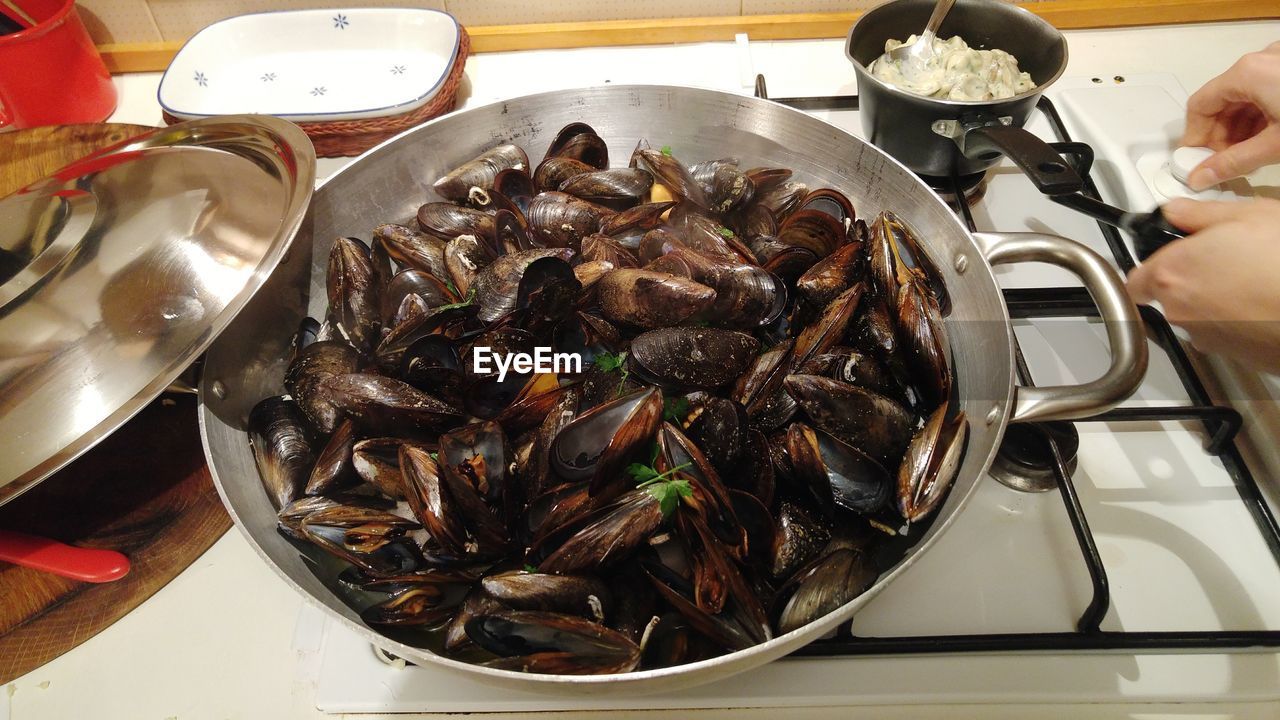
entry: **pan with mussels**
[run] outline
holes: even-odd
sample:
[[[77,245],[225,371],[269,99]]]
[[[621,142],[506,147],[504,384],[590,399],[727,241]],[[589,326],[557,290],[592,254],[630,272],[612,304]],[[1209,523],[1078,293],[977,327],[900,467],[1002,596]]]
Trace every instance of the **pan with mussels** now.
[[[974,493],[1008,422],[1084,417],[1123,399],[1141,379],[1141,326],[1116,274],[1091,252],[1059,237],[972,235],[926,186],[881,151],[808,115],[768,102],[714,91],[662,86],[609,86],[521,97],[437,119],[370,151],[317,188],[308,221],[265,287],[208,352],[202,382],[202,426],[211,473],[238,527],[273,570],[352,633],[415,663],[508,687],[568,693],[669,691],[720,678],[766,663],[838,629],[932,545]],[[1013,337],[989,258],[994,264],[1035,258],[1063,264],[1079,274],[1098,301],[1114,357],[1104,377],[1078,387],[1020,388],[1013,384]]]

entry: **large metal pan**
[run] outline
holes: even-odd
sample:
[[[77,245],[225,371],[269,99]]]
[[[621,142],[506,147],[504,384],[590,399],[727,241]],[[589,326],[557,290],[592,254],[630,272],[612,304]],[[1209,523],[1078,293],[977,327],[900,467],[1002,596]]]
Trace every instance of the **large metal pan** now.
[[[611,86],[533,95],[443,117],[386,142],[332,177],[315,194],[310,214],[286,258],[257,297],[208,352],[201,389],[201,423],[210,469],[237,526],[281,577],[352,630],[412,662],[483,677],[489,683],[567,693],[668,691],[725,677],[785,655],[843,623],[926,550],[950,524],[988,468],[1008,422],[1082,417],[1108,409],[1132,393],[1146,371],[1146,347],[1141,323],[1117,273],[1094,252],[1062,238],[1039,235],[969,234],[950,209],[907,169],[875,147],[806,114],[766,101],[708,90],[657,86]],[[914,226],[944,274],[955,308],[948,321],[960,403],[973,421],[968,448],[957,482],[934,522],[910,552],[861,597],[816,622],[761,645],[707,661],[672,668],[608,676],[549,676],[500,671],[463,663],[394,641],[362,624],[352,598],[319,552],[302,551],[276,533],[276,516],[256,472],[243,427],[247,411],[260,398],[281,392],[287,338],[306,311],[318,316],[325,306],[324,265],[334,237],[367,236],[376,224],[411,219],[438,175],[500,141],[520,143],[532,157],[541,157],[558,128],[574,120],[591,123],[608,142],[614,158],[626,158],[639,137],[648,137],[654,146],[671,145],[686,159],[740,156],[747,167],[762,164],[788,167],[812,186],[831,186],[848,194],[864,217],[890,207]],[[1014,384],[1014,347],[1007,309],[993,275],[992,264],[1047,261],[1078,274],[1092,294],[1107,325],[1112,355],[1111,367],[1099,380],[1074,387],[1022,388]]]

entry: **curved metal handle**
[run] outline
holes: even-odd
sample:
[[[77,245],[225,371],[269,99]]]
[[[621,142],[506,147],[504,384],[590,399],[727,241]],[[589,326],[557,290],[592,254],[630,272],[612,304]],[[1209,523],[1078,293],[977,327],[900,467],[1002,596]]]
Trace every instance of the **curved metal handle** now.
[[[1079,277],[1097,305],[1108,334],[1111,358],[1110,367],[1100,378],[1077,386],[1016,387],[1011,422],[1069,420],[1093,416],[1115,407],[1135,392],[1145,375],[1148,361],[1147,341],[1143,322],[1133,301],[1128,297],[1122,276],[1096,252],[1076,242],[1061,237],[1034,233],[975,233],[989,264],[995,265],[1019,262],[1043,262],[1059,266]]]

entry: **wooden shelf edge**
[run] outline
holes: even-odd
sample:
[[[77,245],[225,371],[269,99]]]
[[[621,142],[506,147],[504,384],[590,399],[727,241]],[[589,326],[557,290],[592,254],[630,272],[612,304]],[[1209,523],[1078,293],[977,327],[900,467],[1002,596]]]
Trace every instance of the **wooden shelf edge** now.
[[[812,13],[806,14],[728,16],[482,26],[469,27],[473,52],[684,43],[731,40],[737,33],[747,33],[755,40],[811,39],[843,37],[861,13]],[[1226,21],[1280,17],[1275,0],[1048,0],[1021,4],[1061,29],[1075,29]],[[109,70],[113,73],[163,71],[181,47],[184,41],[163,42],[105,44],[98,47]]]

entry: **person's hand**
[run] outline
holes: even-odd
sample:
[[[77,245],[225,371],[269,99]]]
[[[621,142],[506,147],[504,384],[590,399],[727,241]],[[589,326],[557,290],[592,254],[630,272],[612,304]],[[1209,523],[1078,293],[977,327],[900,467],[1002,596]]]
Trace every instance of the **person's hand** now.
[[[1166,245],[1128,275],[1128,289],[1135,302],[1144,305],[1158,300],[1168,321],[1185,329],[1198,350],[1237,358],[1257,368],[1273,372],[1280,370],[1280,285],[1276,279],[1280,268],[1280,201],[1265,199],[1230,202],[1200,202],[1178,198],[1164,206],[1164,214],[1171,224],[1193,234]]]
[[[1245,55],[1224,73],[1209,82],[1188,100],[1187,125],[1182,141],[1183,146],[1206,147],[1218,151],[1191,173],[1188,184],[1195,190],[1200,191],[1225,181],[1245,175],[1271,163],[1280,162],[1280,41],[1263,50]]]

